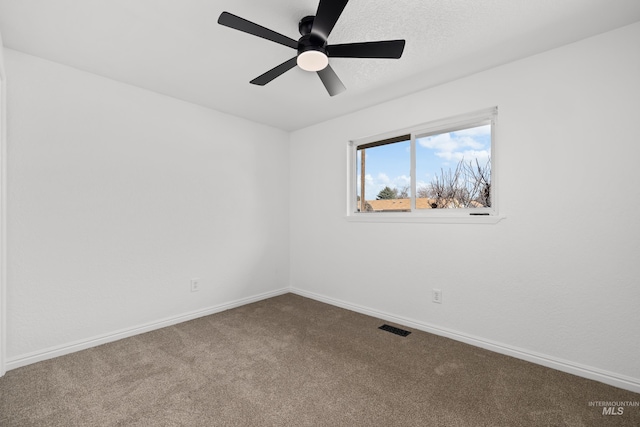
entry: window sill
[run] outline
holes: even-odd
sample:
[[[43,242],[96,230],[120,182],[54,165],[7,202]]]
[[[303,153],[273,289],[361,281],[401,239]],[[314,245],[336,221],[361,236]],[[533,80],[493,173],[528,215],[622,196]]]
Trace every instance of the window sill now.
[[[385,223],[420,223],[443,224],[496,224],[507,217],[502,215],[481,216],[463,215],[451,216],[437,216],[399,215],[379,213],[381,214],[372,213],[370,214],[355,214],[344,216],[348,222],[362,222]]]

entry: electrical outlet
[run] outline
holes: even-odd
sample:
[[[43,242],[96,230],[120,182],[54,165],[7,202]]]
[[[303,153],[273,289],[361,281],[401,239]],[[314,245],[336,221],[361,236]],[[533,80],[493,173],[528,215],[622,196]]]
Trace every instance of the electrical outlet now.
[[[200,290],[200,279],[198,278],[192,278],[190,282],[191,286],[191,292],[196,292]]]
[[[441,304],[442,302],[442,291],[439,289],[435,289],[435,287],[432,291],[432,302]]]

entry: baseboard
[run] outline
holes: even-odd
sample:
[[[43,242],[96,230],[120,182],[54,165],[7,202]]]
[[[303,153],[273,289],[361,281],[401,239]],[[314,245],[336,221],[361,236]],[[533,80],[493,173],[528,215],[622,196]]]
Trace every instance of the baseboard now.
[[[322,295],[292,287],[289,292],[305,297],[339,307],[419,330],[450,338],[461,342],[554,369],[630,391],[640,394],[640,379],[625,376],[546,355],[478,337],[441,327],[375,310]]]
[[[289,292],[288,288],[282,289],[244,298],[199,310],[125,329],[79,341],[34,352],[11,359],[7,361],[6,366],[7,371],[38,362],[72,353],[122,339],[187,321],[217,313],[262,300],[285,294]]]
[[[285,294],[289,292],[325,303],[422,331],[449,338],[475,346],[585,378],[597,381],[640,394],[640,380],[542,354],[444,328],[361,306],[297,288],[286,288],[240,299],[222,304],[122,330],[27,354],[8,360],[5,367],[7,371],[31,364],[79,351],[158,329],[231,309],[262,300]]]

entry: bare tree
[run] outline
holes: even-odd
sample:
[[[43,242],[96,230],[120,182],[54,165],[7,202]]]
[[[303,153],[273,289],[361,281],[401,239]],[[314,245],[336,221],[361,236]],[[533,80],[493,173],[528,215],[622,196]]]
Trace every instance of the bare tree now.
[[[406,185],[397,190],[397,198],[400,199],[404,199],[409,198],[409,185]]]
[[[461,191],[462,188],[460,184],[462,174],[464,170],[460,161],[454,170],[450,169],[447,170],[441,169],[440,175],[436,175],[428,187],[428,193],[433,200],[432,207],[439,208],[451,208],[460,207],[461,199],[464,195]]]
[[[475,162],[475,168],[471,161],[465,165],[465,171],[471,185],[472,200],[482,206],[487,207],[491,207],[491,158],[488,159],[484,166],[480,166],[478,159],[476,157]]]
[[[428,185],[417,189],[417,197],[433,199],[431,208],[456,208],[491,207],[491,163],[489,158],[485,165],[481,167],[477,158],[474,165],[472,161],[466,162],[462,158],[455,169],[441,170]]]
[[[429,187],[427,186],[423,186],[416,189],[416,197],[419,198],[429,198],[430,196],[429,191]]]

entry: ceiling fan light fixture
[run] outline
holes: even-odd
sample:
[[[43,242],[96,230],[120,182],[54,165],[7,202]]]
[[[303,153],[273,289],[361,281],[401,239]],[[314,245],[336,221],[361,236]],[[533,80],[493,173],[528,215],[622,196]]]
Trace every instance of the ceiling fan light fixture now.
[[[302,69],[306,71],[315,72],[319,71],[327,67],[329,60],[326,54],[318,50],[307,50],[297,55],[297,65]]]

